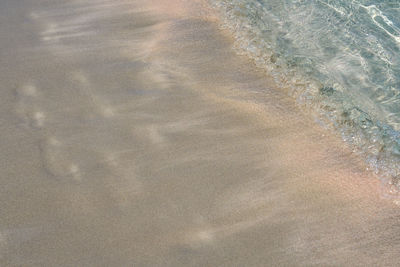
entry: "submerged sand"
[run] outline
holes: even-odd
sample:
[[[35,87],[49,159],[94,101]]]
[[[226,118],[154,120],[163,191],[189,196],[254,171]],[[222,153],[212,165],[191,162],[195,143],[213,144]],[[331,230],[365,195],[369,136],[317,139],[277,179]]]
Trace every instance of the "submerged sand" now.
[[[263,72],[255,68],[252,62],[234,52],[230,35],[220,29],[215,16],[201,1],[77,0],[5,0],[0,2],[0,36],[2,40],[0,70],[1,101],[0,130],[1,167],[0,172],[0,265],[5,266],[344,266],[395,266],[399,259],[400,209],[382,194],[377,177],[366,171],[363,162],[345,146],[340,139],[322,128],[296,107],[294,101]]]

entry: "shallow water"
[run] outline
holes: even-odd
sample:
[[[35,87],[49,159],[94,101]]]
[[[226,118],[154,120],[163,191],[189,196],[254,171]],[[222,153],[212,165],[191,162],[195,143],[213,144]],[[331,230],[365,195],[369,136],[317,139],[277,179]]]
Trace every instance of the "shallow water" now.
[[[211,0],[222,11],[227,26],[235,33],[239,49],[254,58],[258,65],[266,69],[275,76],[275,80],[284,87],[288,88],[299,104],[314,112],[320,122],[340,132],[345,140],[353,145],[362,153],[372,169],[380,173],[381,177],[394,178],[390,182],[397,183],[400,167],[400,111],[399,104],[400,82],[400,4],[392,1],[303,1],[237,0],[231,1]]]
[[[178,9],[182,3],[174,2],[166,7],[164,1],[103,0],[13,1],[0,1],[1,64],[0,176],[0,266],[249,266],[372,265],[395,266],[399,257],[399,209],[379,192],[376,177],[364,171],[365,165],[337,138],[300,113],[292,99],[261,71],[257,70],[247,58],[237,56],[228,33],[220,31],[212,18],[199,16],[196,7],[190,7],[186,14]]]

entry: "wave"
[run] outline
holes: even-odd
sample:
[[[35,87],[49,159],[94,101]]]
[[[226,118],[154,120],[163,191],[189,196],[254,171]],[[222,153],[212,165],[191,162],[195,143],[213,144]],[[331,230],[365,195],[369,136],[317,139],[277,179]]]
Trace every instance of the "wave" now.
[[[252,58],[257,66],[266,69],[280,86],[287,88],[289,93],[296,98],[297,103],[314,115],[318,122],[326,127],[336,129],[345,141],[351,144],[355,151],[363,155],[370,169],[374,170],[388,185],[400,189],[400,4],[389,1],[366,1],[318,0],[305,1],[296,0],[208,0],[220,12],[223,26],[231,30],[236,38],[235,46],[238,52],[245,54]]]

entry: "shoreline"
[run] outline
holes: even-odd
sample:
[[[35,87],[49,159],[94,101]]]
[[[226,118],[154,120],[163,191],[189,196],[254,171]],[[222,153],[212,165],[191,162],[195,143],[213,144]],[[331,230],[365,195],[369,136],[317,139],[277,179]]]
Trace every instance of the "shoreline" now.
[[[283,53],[282,58],[278,64],[277,61],[280,56],[276,54],[277,47],[271,48],[262,35],[257,28],[253,29],[251,21],[247,21],[247,16],[231,14],[232,10],[241,9],[237,4],[220,3],[210,0],[214,8],[219,12],[220,22],[234,37],[234,46],[238,53],[248,56],[258,68],[263,69],[269,76],[273,76],[277,87],[287,90],[289,95],[296,99],[296,103],[304,113],[314,116],[316,121],[325,128],[337,135],[359,156],[365,161],[367,170],[379,177],[382,184],[386,189],[386,196],[398,202],[399,198],[398,177],[399,165],[397,161],[396,126],[389,124],[376,116],[376,111],[374,112],[352,103],[355,99],[351,99],[351,92],[347,92],[345,86],[339,82],[335,84],[326,77],[318,77],[314,75],[304,73],[302,69],[294,66],[290,67],[290,59]],[[318,67],[312,72],[319,73]],[[359,92],[361,100],[363,92]],[[246,13],[247,7],[242,12]],[[330,62],[325,62],[328,66]],[[326,68],[321,65],[321,69]],[[357,72],[352,75],[357,76]]]
[[[1,76],[4,99],[10,99],[2,107],[4,140],[0,144],[5,162],[0,181],[4,185],[0,209],[6,212],[0,219],[0,263],[6,265],[89,265],[188,266],[343,265],[361,266],[369,264],[395,266],[400,243],[397,239],[399,207],[380,195],[378,178],[365,171],[365,165],[341,140],[318,125],[299,110],[294,101],[248,58],[235,53],[230,33],[221,29],[211,11],[200,12],[198,8],[205,5],[203,1],[176,0],[172,1],[97,0],[40,2],[28,0],[22,5],[6,0],[2,15],[14,32],[0,31],[6,40],[15,33],[15,42],[3,46],[8,65],[1,64]]]
[[[189,19],[193,18],[203,20],[210,23],[219,33],[224,42],[225,47],[229,52],[239,59],[241,64],[246,64],[248,69],[256,73],[255,77],[263,76],[268,83],[266,86],[268,93],[276,94],[280,94],[284,101],[289,103],[285,103],[290,111],[289,116],[294,112],[301,112],[299,117],[304,119],[306,125],[311,125],[312,129],[319,133],[320,137],[325,138],[327,143],[331,143],[341,151],[348,157],[357,160],[360,168],[364,168],[363,172],[372,185],[367,187],[366,193],[373,188],[378,188],[382,181],[371,171],[367,171],[368,167],[366,163],[362,162],[360,156],[352,151],[350,145],[345,143],[332,129],[327,129],[317,124],[309,114],[296,105],[294,100],[287,93],[285,88],[280,88],[273,80],[263,68],[256,66],[252,59],[247,57],[247,55],[242,55],[238,54],[234,47],[235,42],[234,38],[229,30],[221,27],[222,21],[217,16],[216,11],[212,9],[206,1],[200,0],[195,3],[188,3],[184,0],[176,0],[173,11],[161,5],[161,9],[164,14],[170,14],[177,19]],[[226,99],[224,95],[210,91],[199,89],[206,93],[210,93],[214,101],[231,102],[233,106],[238,105],[246,110],[256,117],[264,116],[256,113],[266,113],[269,111],[262,101],[258,101],[255,97],[249,99],[255,103],[243,103],[239,100]],[[245,94],[248,92],[241,92],[237,89],[240,85],[232,83],[232,85],[222,85],[224,92],[230,94],[229,90],[233,91],[240,94]],[[199,7],[199,2],[208,8],[204,11],[200,13],[203,15],[194,15]],[[250,94],[258,94],[261,86],[257,84],[258,88],[254,89]],[[359,185],[363,183],[363,177],[354,182]],[[268,120],[267,117],[261,118],[261,122],[269,121]],[[168,26],[162,30],[168,31]],[[275,115],[282,120],[279,114]],[[157,0],[153,2],[159,4]],[[181,8],[176,8],[177,5]]]
[[[297,191],[303,196],[306,203],[315,201],[312,206],[322,200],[321,213],[325,215],[326,209],[331,211],[336,210],[339,214],[348,208],[353,211],[351,215],[353,227],[365,227],[370,229],[370,236],[380,235],[367,226],[371,222],[388,219],[384,224],[392,225],[390,217],[398,213],[397,198],[389,193],[390,189],[372,172],[367,170],[367,165],[360,156],[351,151],[351,147],[332,131],[324,128],[316,123],[295,105],[294,100],[282,89],[277,86],[264,70],[260,69],[246,56],[237,55],[233,48],[234,41],[230,32],[220,26],[215,14],[210,19],[204,19],[210,22],[224,41],[223,51],[229,50],[232,55],[229,59],[237,57],[240,68],[245,64],[251,74],[243,80],[252,80],[248,77],[266,79],[268,86],[258,85],[244,92],[237,88],[243,87],[242,82],[236,83],[225,80],[223,85],[212,90],[203,88],[213,87],[211,81],[201,81],[203,89],[198,89],[216,102],[230,105],[236,110],[257,118],[256,122],[266,125],[271,124],[278,128],[291,129],[287,125],[297,124],[299,118],[304,120],[304,125],[294,130],[302,133],[281,133],[286,136],[279,148],[287,165],[287,169],[294,169],[298,172],[290,183],[294,182],[294,186],[286,189]],[[279,95],[277,100],[284,102],[280,104],[265,98],[269,95],[260,97],[260,93],[265,93],[264,89],[273,96]],[[344,206],[339,208],[327,203],[334,199]],[[294,147],[301,147],[300,152],[293,152]],[[371,258],[365,259],[365,264],[373,262]],[[391,259],[386,258],[385,264],[390,265]],[[283,105],[285,110],[288,114],[281,115]],[[230,62],[222,65],[236,66]],[[289,119],[288,123],[281,122]],[[221,67],[223,61],[219,61]],[[345,264],[349,264],[348,258]],[[169,36],[176,34],[172,32]],[[392,245],[397,246],[397,242]]]

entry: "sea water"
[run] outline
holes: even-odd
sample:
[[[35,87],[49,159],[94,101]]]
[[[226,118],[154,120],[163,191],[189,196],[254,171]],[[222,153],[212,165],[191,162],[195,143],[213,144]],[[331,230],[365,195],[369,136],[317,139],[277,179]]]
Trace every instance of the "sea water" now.
[[[319,122],[340,132],[344,140],[352,144],[356,150],[364,155],[370,167],[391,184],[396,184],[400,173],[400,10],[400,2],[368,0],[352,1],[330,0],[314,0],[308,1],[294,0],[211,0],[212,4],[220,10],[224,19],[224,25],[233,31],[236,37],[238,50],[247,54],[253,58],[256,64],[264,68],[295,97],[298,103],[314,114]]]

